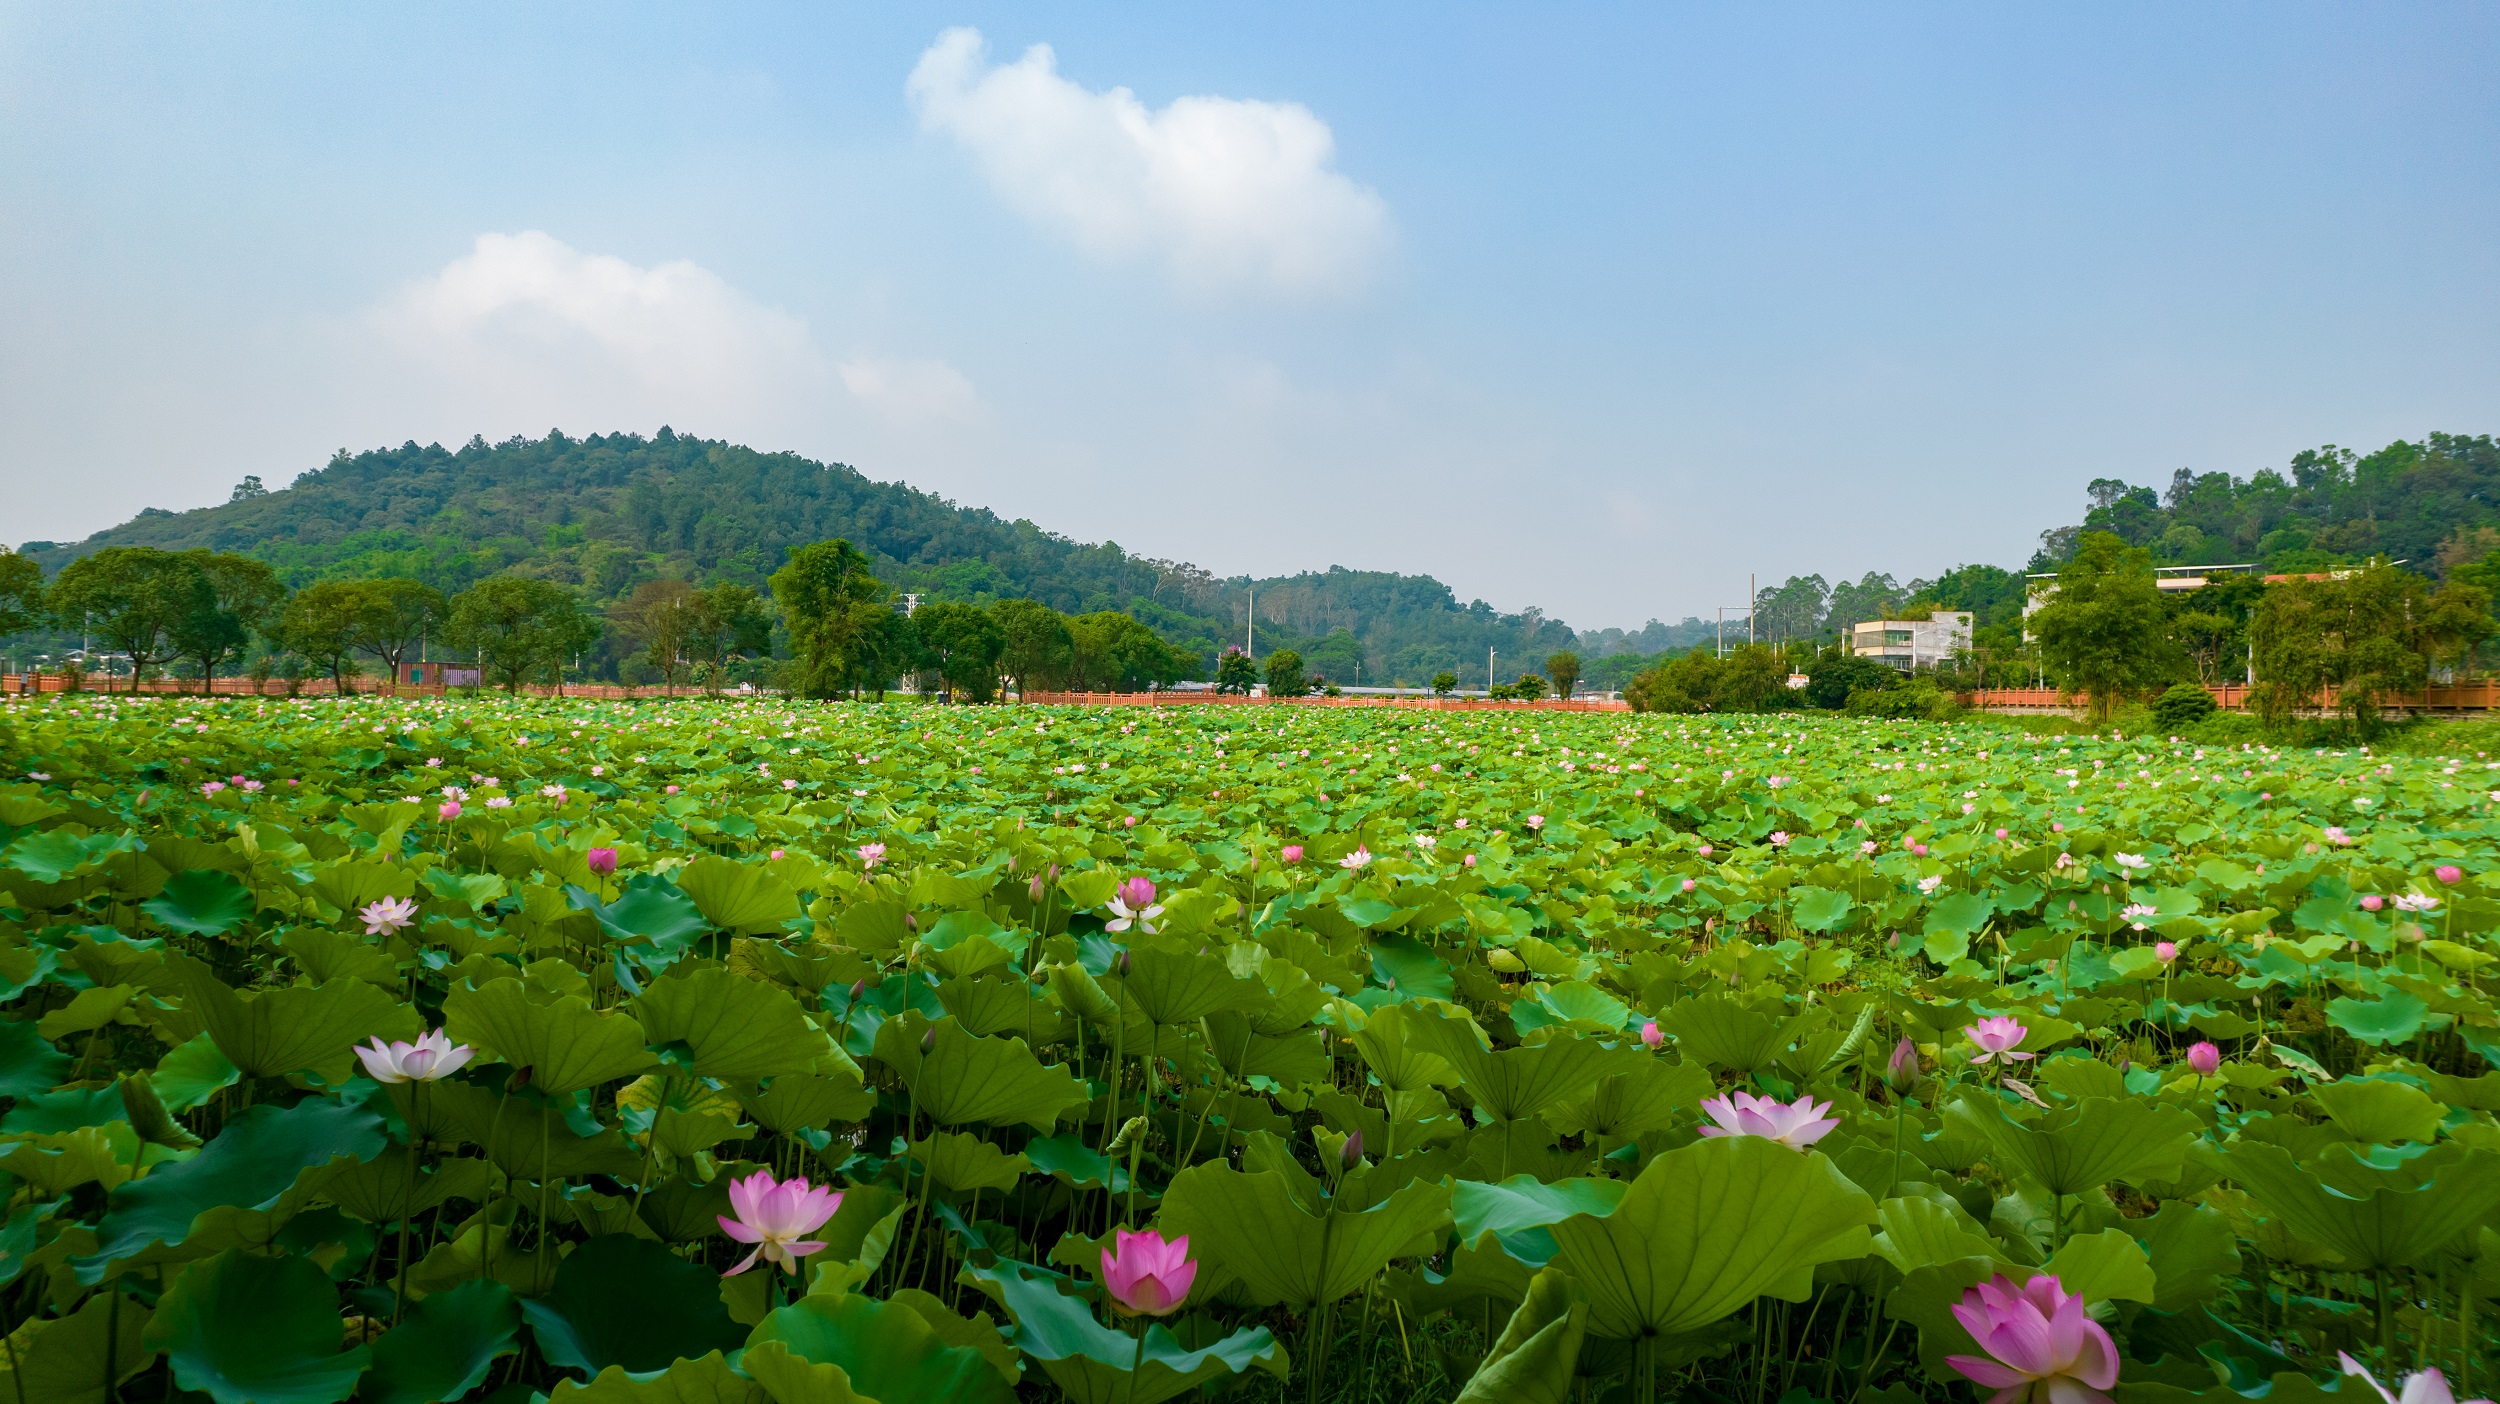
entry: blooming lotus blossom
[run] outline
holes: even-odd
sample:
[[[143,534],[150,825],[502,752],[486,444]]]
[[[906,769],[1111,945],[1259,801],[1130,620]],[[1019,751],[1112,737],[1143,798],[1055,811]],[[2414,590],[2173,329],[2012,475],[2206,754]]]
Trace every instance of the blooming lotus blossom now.
[[[412,925],[416,906],[413,899],[386,897],[367,905],[357,913],[366,924],[365,931],[367,935],[389,935]]]
[[[746,1178],[731,1180],[728,1193],[736,1217],[715,1215],[723,1231],[735,1240],[759,1246],[723,1275],[734,1276],[747,1271],[760,1257],[796,1275],[799,1259],[826,1248],[824,1241],[802,1241],[802,1236],[817,1231],[836,1213],[843,1198],[842,1191],[812,1186],[803,1176],[777,1181],[769,1171],[759,1170]]]
[[[2112,1404],[2105,1391],[2116,1384],[2122,1365],[2108,1332],[2086,1314],[2082,1296],[2066,1292],[2056,1277],[2040,1273],[2021,1286],[2002,1273],[1969,1290],[1951,1310],[1987,1356],[1948,1355],[1946,1363],[1975,1383],[1997,1391],[1986,1404]]]
[[[885,859],[886,847],[880,841],[858,846],[857,853],[865,869],[874,869]]]
[[[2378,1382],[2367,1369],[2347,1353],[2339,1352],[2338,1358],[2343,1374],[2363,1377],[2386,1404],[2456,1404],[2452,1390],[2441,1370],[2433,1368],[2407,1375],[2402,1381],[2400,1393],[2392,1392]],[[2464,1404],[2493,1404],[2489,1399],[2476,1399]]]
[[[1994,1016],[1979,1020],[1962,1031],[1982,1052],[1971,1061],[1976,1065],[1983,1065],[2001,1058],[2009,1062],[2031,1060],[2035,1055],[2017,1050],[2028,1033],[2028,1028],[2009,1016]]]
[[[376,1035],[368,1046],[358,1046],[354,1050],[369,1076],[382,1083],[391,1084],[439,1080],[466,1064],[475,1054],[470,1045],[453,1045],[444,1031],[439,1029],[421,1036],[415,1042],[393,1041],[386,1043]]]
[[[1120,1228],[1115,1231],[1115,1248],[1101,1251],[1105,1285],[1117,1309],[1125,1314],[1161,1317],[1178,1310],[1188,1296],[1200,1266],[1189,1258],[1187,1235],[1166,1241],[1158,1231],[1131,1232]]]
[[[1357,871],[1373,862],[1373,857],[1366,848],[1358,844],[1358,847],[1339,861],[1340,867],[1349,871]]]
[[[1700,1107],[1717,1124],[1699,1127],[1699,1134],[1705,1137],[1750,1136],[1772,1140],[1802,1152],[1837,1126],[1839,1120],[1827,1116],[1831,1103],[1817,1102],[1809,1093],[1789,1104],[1739,1091],[1726,1096],[1705,1099]]]
[[[2407,893],[2398,895],[2395,899],[2395,905],[2401,910],[2413,912],[2425,912],[2436,909],[2441,903],[2441,898],[2428,894]]]
[[[1133,923],[1142,933],[1151,934],[1156,930],[1151,921],[1162,914],[1164,908],[1155,902],[1156,888],[1151,881],[1142,877],[1134,877],[1124,882],[1108,903],[1115,919],[1104,922],[1104,930],[1114,932],[1127,931]]]
[[[1942,875],[1930,875],[1919,880],[1916,886],[1922,894],[1932,896],[1940,887],[1943,880]]]
[[[2152,904],[2135,903],[2122,907],[2121,916],[2128,921],[2134,930],[2142,931],[2147,929],[2145,918],[2158,915],[2158,908]]]
[[[1774,830],[1768,837],[1772,846],[1776,848],[1785,848],[1791,840],[1791,836],[1787,832]]]
[[[2221,1061],[2220,1049],[2210,1041],[2199,1041],[2190,1048],[2187,1055],[2187,1061],[2190,1067],[2201,1076],[2212,1076],[2219,1068]]]
[[[2139,855],[2121,852],[2114,854],[2114,859],[2119,867],[2130,872],[2137,872],[2149,869],[2150,861]]]

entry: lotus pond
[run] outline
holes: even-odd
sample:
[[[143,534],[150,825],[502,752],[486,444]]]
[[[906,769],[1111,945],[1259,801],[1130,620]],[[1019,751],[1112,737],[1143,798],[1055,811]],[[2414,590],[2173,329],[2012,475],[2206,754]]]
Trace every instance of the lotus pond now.
[[[2417,1401],[2487,1387],[2500,1239],[2500,1020],[2478,982],[2500,924],[2500,763],[1916,723],[1369,710],[126,698],[69,695],[0,706],[0,1401],[565,1401],[670,1404],[1067,1400],[2019,1400],[2372,1397],[2360,1369]]]

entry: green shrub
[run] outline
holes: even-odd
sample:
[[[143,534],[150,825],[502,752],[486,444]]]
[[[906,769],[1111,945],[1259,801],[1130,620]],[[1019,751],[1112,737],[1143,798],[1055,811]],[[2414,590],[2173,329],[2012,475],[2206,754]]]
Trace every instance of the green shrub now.
[[[2212,716],[2218,710],[2211,695],[2203,685],[2193,682],[2181,682],[2168,689],[2152,705],[2153,722],[2166,734],[2182,734]]]

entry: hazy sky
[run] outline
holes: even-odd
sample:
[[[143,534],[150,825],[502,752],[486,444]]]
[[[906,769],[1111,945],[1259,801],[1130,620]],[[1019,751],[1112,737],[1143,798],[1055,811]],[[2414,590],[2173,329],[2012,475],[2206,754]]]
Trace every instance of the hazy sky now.
[[[279,485],[342,447],[659,427],[798,451],[1137,552],[1264,574],[1337,564],[1428,572],[1508,610],[1532,603],[1585,628],[1740,603],[1747,572],[1923,575],[1971,559],[2019,566],[2041,529],[2077,518],[2088,478],[2279,466],[2300,447],[2500,429],[2500,9],[2490,5],[1202,6],[0,5],[0,540],[74,539],[152,506],[219,502],[245,472]]]

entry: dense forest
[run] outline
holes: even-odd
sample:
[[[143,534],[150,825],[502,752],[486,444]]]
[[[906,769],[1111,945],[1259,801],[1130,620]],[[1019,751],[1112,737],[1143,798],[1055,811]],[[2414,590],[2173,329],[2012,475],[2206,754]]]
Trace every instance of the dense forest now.
[[[876,483],[852,468],[675,434],[665,427],[654,438],[625,434],[470,442],[455,452],[434,444],[339,455],[278,491],[248,479],[226,504],[179,514],[150,508],[131,521],[74,544],[27,542],[20,549],[52,574],[75,558],[112,545],[232,552],[267,561],[293,589],[320,581],[408,576],[451,594],[497,573],[549,580],[579,590],[588,605],[603,610],[649,580],[730,581],[761,590],[790,547],[838,537],[855,543],[896,591],[973,605],[1022,596],[1072,615],[1122,610],[1199,657],[1209,676],[1224,645],[1242,642],[1255,590],[1259,649],[1296,648],[1318,674],[1340,682],[1422,684],[1442,670],[1481,680],[1489,647],[1509,665],[1574,645],[1574,632],[1533,608],[1505,615],[1481,600],[1463,604],[1434,578],[1333,568],[1274,579],[1218,578],[1193,565],[1130,554],[1116,543],[1085,544],[897,483]]]

